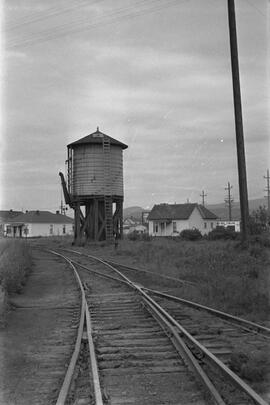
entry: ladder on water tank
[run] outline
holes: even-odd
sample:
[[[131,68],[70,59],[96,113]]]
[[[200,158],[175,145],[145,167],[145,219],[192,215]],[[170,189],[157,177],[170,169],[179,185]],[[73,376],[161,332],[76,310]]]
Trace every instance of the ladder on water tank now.
[[[112,204],[112,200],[111,177],[111,150],[110,139],[104,135],[103,140],[103,145],[104,167],[104,199],[105,219],[106,239],[110,241],[113,237],[113,225]]]
[[[104,197],[105,211],[106,230],[106,239],[108,240],[112,240],[113,238],[113,224],[112,205],[112,197],[110,196],[106,196]]]

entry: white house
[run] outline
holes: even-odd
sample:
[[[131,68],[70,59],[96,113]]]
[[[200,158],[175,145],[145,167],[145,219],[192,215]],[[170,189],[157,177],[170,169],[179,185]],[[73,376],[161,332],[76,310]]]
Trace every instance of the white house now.
[[[194,203],[188,203],[184,204],[163,204],[155,205],[148,216],[149,226],[149,235],[156,236],[174,236],[180,234],[181,231],[185,229],[198,229],[203,234],[207,234],[217,226],[217,216],[201,205]]]
[[[23,212],[21,211],[15,211],[11,209],[9,210],[0,210],[0,237],[6,235],[6,232],[7,224],[17,216],[23,214]]]
[[[65,215],[60,214],[57,210],[56,214],[46,211],[41,211],[37,210],[35,211],[30,211],[21,214],[15,217],[10,219],[5,225],[5,236],[10,237],[29,237],[48,236],[73,235],[73,219]]]

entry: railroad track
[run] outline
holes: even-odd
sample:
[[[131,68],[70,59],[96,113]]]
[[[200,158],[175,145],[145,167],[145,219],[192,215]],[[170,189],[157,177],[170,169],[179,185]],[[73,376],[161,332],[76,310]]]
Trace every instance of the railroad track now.
[[[267,405],[265,401],[249,386],[227,367],[226,362],[217,357],[217,344],[208,345],[209,336],[200,336],[200,340],[195,338],[196,333],[186,330],[182,324],[183,319],[187,319],[189,315],[182,316],[180,325],[173,308],[167,302],[175,302],[175,297],[162,297],[159,292],[147,290],[131,282],[127,277],[114,267],[97,258],[80,256],[80,263],[70,257],[74,252],[70,251],[69,258],[54,252],[73,265],[82,293],[82,312],[77,343],[77,351],[73,358],[58,399],[57,405],[66,403],[127,404],[230,404],[236,405],[249,404]],[[219,346],[220,354],[224,354],[223,346]]]
[[[246,332],[248,331],[269,337],[270,337],[270,329],[259,324],[245,320],[245,319],[202,305],[195,302],[177,297],[152,288],[153,281],[150,277],[154,277],[154,286],[161,278],[163,281],[163,288],[165,279],[170,284],[171,282],[186,285],[196,286],[196,283],[185,280],[178,279],[161,275],[157,275],[156,273],[142,269],[140,269],[111,261],[103,259],[101,260],[112,266],[120,271],[135,283],[140,284],[146,291],[163,299],[164,304],[166,299],[170,303],[174,302],[179,310],[179,305],[192,308],[204,313],[212,314],[216,321],[216,318],[220,318],[227,322],[236,326]],[[87,257],[90,259],[94,257],[75,250],[62,249],[71,254],[79,255],[81,259],[86,257],[86,265],[87,263]],[[167,306],[168,310],[169,306]]]

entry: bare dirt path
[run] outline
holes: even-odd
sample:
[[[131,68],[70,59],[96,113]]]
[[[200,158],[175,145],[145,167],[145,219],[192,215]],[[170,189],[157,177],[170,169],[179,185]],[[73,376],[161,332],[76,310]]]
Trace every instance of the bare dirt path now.
[[[46,405],[54,403],[58,391],[71,354],[73,342],[75,338],[79,307],[79,297],[76,284],[70,269],[61,260],[43,252],[33,249],[33,269],[26,286],[20,295],[13,296],[11,300],[13,308],[8,315],[6,328],[0,331],[0,405]]]

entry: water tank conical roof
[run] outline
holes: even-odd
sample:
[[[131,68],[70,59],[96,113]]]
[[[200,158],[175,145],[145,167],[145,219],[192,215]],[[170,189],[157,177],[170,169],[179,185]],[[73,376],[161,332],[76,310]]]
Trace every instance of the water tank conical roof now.
[[[111,145],[116,145],[122,148],[122,149],[126,149],[128,146],[125,144],[99,131],[99,127],[98,126],[95,132],[88,135],[82,138],[67,145],[68,147],[72,147],[77,145],[88,144],[102,144],[103,140],[104,136],[105,137],[109,140]]]

